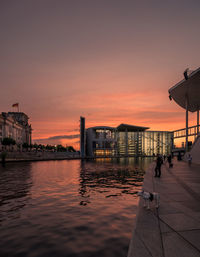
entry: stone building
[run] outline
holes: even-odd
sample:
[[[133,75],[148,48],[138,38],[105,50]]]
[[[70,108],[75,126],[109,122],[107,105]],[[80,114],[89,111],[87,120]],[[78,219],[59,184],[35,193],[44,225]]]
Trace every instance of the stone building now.
[[[32,134],[32,130],[31,126],[28,122],[29,117],[26,114],[22,112],[11,112],[5,113],[7,112],[2,112],[0,115],[0,149],[2,149],[2,140],[5,138],[11,138],[15,140],[17,146],[19,147],[23,145],[24,143],[31,144],[32,140],[31,136]]]

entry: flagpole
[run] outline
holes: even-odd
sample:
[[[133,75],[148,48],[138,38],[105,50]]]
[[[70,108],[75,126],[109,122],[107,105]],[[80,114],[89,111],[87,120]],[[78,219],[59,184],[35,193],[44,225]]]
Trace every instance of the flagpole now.
[[[16,103],[12,105],[13,109],[17,107],[17,112],[19,112],[19,103]]]

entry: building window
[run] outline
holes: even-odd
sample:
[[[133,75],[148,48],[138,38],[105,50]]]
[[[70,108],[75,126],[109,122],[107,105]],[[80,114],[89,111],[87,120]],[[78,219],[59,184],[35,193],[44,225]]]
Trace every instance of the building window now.
[[[112,150],[105,150],[101,149],[103,150],[94,150],[94,155],[97,156],[111,156],[112,154]]]

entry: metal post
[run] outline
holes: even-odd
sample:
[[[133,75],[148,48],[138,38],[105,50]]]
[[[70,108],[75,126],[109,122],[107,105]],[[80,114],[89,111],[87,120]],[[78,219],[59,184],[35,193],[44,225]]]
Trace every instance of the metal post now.
[[[197,137],[199,133],[199,110],[197,110]]]
[[[186,95],[186,144],[185,147],[187,153],[188,151],[188,98]]]

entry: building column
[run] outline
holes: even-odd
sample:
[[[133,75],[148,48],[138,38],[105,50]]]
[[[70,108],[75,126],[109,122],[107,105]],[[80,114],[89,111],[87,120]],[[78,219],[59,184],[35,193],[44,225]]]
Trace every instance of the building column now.
[[[186,144],[185,147],[187,153],[188,151],[188,98],[186,95]]]
[[[199,133],[199,110],[197,110],[197,137]]]
[[[85,137],[85,119],[84,117],[80,117],[80,148],[81,158],[84,158],[85,156],[85,140],[86,142]]]
[[[31,146],[32,142],[32,138],[31,135],[32,137],[30,130],[29,132],[29,143]]]
[[[125,135],[125,155],[128,156],[128,132],[126,128]]]
[[[174,132],[172,132],[171,135],[171,142],[170,149],[171,147],[170,152],[171,154],[172,152],[172,151],[174,148]]]
[[[115,155],[119,155],[119,151],[118,142],[119,142],[118,137],[118,133],[116,129],[114,131],[115,135],[114,133],[115,143]]]
[[[154,134],[153,132],[152,138],[153,150],[152,156],[153,155],[155,154],[154,141]]]

